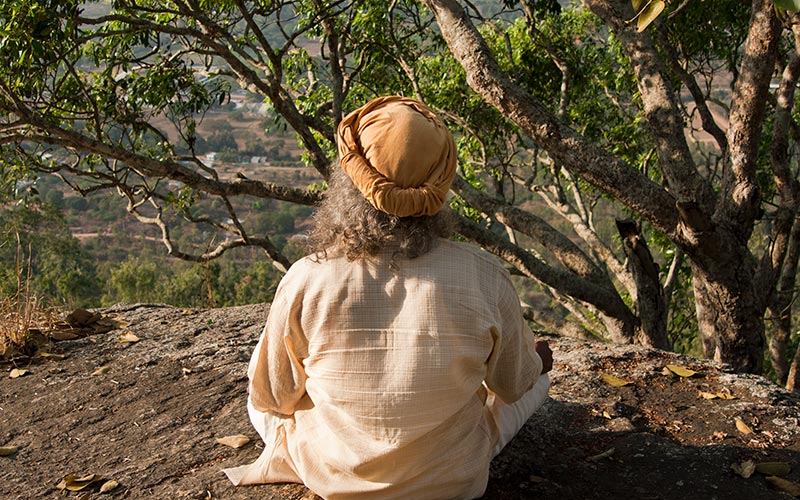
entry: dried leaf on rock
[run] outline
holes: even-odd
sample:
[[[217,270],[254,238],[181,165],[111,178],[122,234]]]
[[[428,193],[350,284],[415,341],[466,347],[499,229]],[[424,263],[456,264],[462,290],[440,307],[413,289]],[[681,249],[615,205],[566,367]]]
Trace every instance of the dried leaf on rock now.
[[[87,310],[78,308],[73,311],[66,317],[66,321],[73,326],[78,326],[82,327],[87,326],[95,322],[101,318],[101,315],[87,311]]]
[[[741,433],[746,435],[754,433],[753,429],[740,418],[736,416],[735,421],[736,428],[741,432]]]
[[[669,364],[665,366],[669,371],[682,378],[687,378],[692,376],[698,373],[698,372],[692,370],[682,366]]]
[[[96,369],[91,375],[95,376],[98,375],[102,375],[106,373],[110,370],[110,366],[109,365],[105,365]]]
[[[716,395],[721,399],[727,400],[731,400],[736,399],[736,398],[737,397],[730,393],[731,392],[727,389],[723,389],[723,390],[717,392]]]
[[[9,378],[15,379],[29,374],[32,373],[28,370],[15,368],[11,370],[9,374]]]
[[[587,458],[588,461],[594,462],[607,458],[611,457],[615,452],[615,448],[612,447],[604,452],[594,456]]]
[[[622,387],[630,384],[633,382],[628,381],[606,373],[601,373],[601,376],[605,382],[609,385],[616,387]]]
[[[57,361],[65,359],[68,355],[46,352],[40,352],[39,355],[43,358]]]
[[[221,438],[216,438],[216,442],[220,444],[234,448],[239,448],[250,442],[250,440],[247,436],[243,435],[234,435],[230,436],[226,436]]]
[[[74,340],[80,337],[79,335],[71,331],[59,330],[55,330],[50,333],[51,340],[59,341]]]
[[[102,478],[95,474],[91,474],[75,478],[75,475],[67,475],[57,486],[58,489],[72,491],[79,491],[94,483],[102,480]]]
[[[773,476],[785,476],[789,474],[791,470],[790,464],[785,462],[764,462],[756,464],[755,468],[756,471],[762,474]]]
[[[748,460],[740,463],[735,463],[731,465],[731,469],[737,474],[746,479],[752,476],[756,469],[756,464],[752,461]]]
[[[135,333],[129,331],[125,331],[120,335],[119,340],[120,342],[125,343],[134,343],[140,341],[140,338],[134,334]]]
[[[800,497],[800,484],[775,476],[769,476],[765,478],[767,482],[769,482],[772,487],[796,497]]]
[[[0,456],[10,456],[14,454],[18,451],[18,447],[9,445],[10,446],[0,446]]]
[[[112,479],[112,480],[107,481],[102,485],[100,489],[100,493],[105,493],[109,492],[113,490],[119,486],[118,482]]]
[[[699,394],[702,398],[710,400],[719,398],[719,395],[717,394],[701,391],[699,391]]]

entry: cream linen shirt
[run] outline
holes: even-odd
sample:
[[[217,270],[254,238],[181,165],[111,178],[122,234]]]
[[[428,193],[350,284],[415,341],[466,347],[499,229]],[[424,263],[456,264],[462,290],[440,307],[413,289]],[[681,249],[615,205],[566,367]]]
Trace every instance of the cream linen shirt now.
[[[522,316],[519,300],[508,274],[495,258],[475,246],[441,239],[431,252],[412,260],[392,257],[391,250],[364,261],[349,262],[342,256],[307,257],[294,264],[282,280],[249,367],[250,390],[249,402],[255,410],[280,418],[279,428],[259,461],[248,467],[259,467],[257,479],[242,482],[299,481],[327,500],[414,499],[471,499],[483,495],[498,430],[486,405],[486,387],[505,402],[514,402],[533,386],[542,370],[542,362],[534,348],[534,337]]]

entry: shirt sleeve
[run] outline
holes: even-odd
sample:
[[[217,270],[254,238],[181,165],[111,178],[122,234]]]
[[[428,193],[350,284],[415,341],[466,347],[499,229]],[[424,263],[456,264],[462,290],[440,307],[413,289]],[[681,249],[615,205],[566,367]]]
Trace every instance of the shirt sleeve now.
[[[298,294],[292,293],[284,286],[279,286],[268,316],[267,322],[251,359],[248,370],[250,389],[249,397],[255,409],[261,411],[289,415],[293,414],[296,406],[305,393],[306,374],[302,360],[307,347],[299,319],[302,301]]]
[[[498,319],[497,326],[491,329],[494,345],[487,363],[486,385],[506,403],[513,403],[533,387],[541,374],[543,363],[535,348],[535,340],[532,332],[523,316],[518,296],[509,278],[505,275],[500,286],[498,306]]]

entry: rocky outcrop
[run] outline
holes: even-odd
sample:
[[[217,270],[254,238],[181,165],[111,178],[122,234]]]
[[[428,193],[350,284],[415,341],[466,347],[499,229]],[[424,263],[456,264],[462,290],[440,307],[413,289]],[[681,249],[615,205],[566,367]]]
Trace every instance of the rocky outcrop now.
[[[62,498],[65,476],[97,475],[83,490],[69,493],[72,497],[144,499],[309,499],[315,496],[299,484],[232,488],[220,469],[254,460],[262,446],[248,422],[245,407],[246,366],[267,315],[268,305],[202,310],[186,310],[158,305],[137,304],[96,311],[116,329],[86,329],[81,337],[54,343],[52,352],[66,356],[39,357],[24,367],[24,376],[0,378],[0,445],[16,446],[17,452],[0,459],[0,499]],[[761,377],[733,374],[712,363],[652,349],[604,344],[549,336],[556,355],[551,398],[493,463],[486,499],[770,499],[791,498],[790,489],[800,483],[800,398]],[[217,443],[217,438],[242,434],[251,440],[237,449]],[[119,484],[107,494],[98,491],[109,479]]]

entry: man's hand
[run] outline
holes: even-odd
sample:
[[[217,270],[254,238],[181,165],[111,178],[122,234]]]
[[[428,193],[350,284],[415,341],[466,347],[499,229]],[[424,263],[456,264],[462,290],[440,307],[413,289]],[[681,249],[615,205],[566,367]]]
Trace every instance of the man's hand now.
[[[549,372],[553,366],[553,360],[552,351],[549,346],[548,342],[545,340],[537,340],[535,343],[535,349],[537,353],[543,361],[542,374]]]

